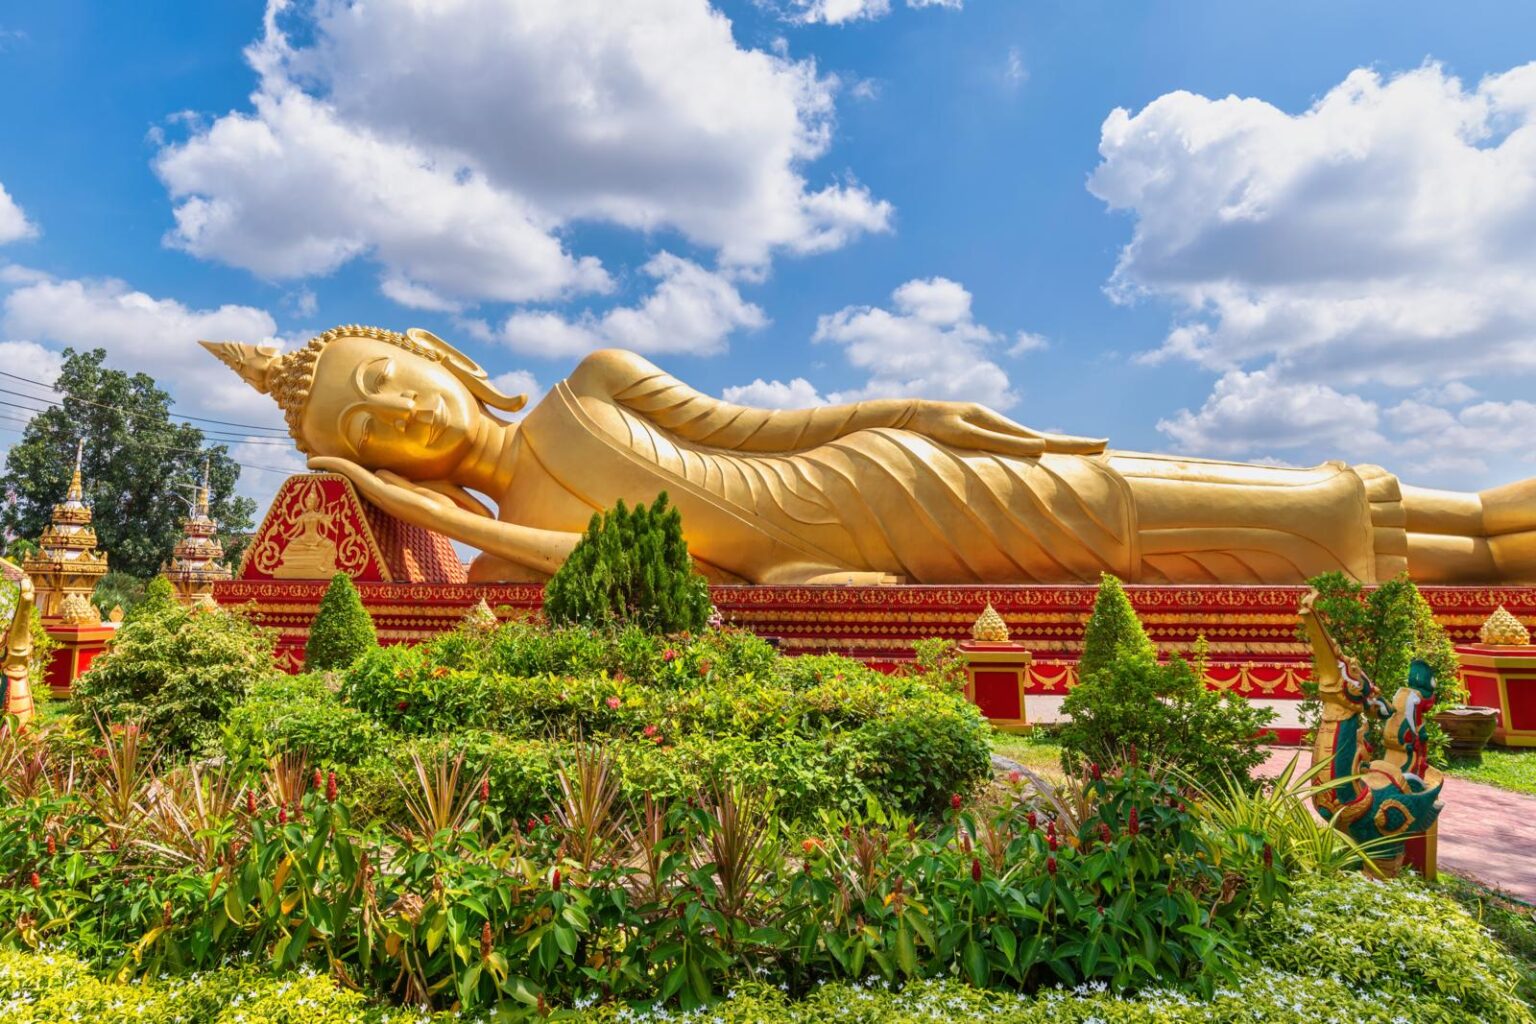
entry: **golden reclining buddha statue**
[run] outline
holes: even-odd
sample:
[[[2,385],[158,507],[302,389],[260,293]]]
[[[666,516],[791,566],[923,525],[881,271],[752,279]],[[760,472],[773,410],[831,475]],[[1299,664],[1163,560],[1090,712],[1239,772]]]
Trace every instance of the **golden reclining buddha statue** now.
[[[478,581],[544,580],[560,566],[595,511],[619,501],[649,501],[664,490],[681,511],[689,548],[712,581],[768,584],[902,582],[924,584],[1077,583],[1095,581],[1102,570],[1139,583],[1294,584],[1331,569],[1370,583],[1408,570],[1419,583],[1536,583],[1536,480],[1469,494],[1409,487],[1380,467],[1332,462],[1309,468],[1290,468],[1110,450],[1104,440],[1038,433],[977,404],[911,399],[885,399],[799,410],[764,410],[734,405],[697,392],[633,352],[595,351],[517,422],[526,397],[502,394],[476,362],[426,330],[397,332],[353,325],[330,329],[293,352],[235,342],[202,343],[283,409],[291,435],[313,469],[340,472],[370,501],[402,520],[435,530],[482,551],[470,573]]]

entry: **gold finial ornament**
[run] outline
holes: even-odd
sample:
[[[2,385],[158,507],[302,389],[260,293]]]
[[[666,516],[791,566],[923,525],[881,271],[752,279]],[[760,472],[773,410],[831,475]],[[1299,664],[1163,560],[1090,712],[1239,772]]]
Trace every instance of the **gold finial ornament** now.
[[[479,630],[487,630],[495,628],[498,624],[498,618],[483,597],[477,604],[466,613],[463,621],[468,628]]]
[[[1007,642],[1010,638],[1009,631],[1004,620],[990,602],[972,626],[971,632],[973,640],[984,642]]]
[[[1501,604],[1480,627],[1479,638],[1483,644],[1501,646],[1525,646],[1530,644],[1530,634],[1528,629]]]
[[[1536,583],[1536,479],[1469,495],[1405,487],[1382,467],[1331,462],[1301,469],[1111,450],[1103,439],[1038,432],[975,403],[897,397],[787,411],[744,407],[698,392],[635,353],[612,349],[591,353],[516,423],[497,414],[519,411],[526,398],[504,394],[475,361],[430,332],[344,324],[289,352],[237,342],[204,342],[207,348],[282,408],[290,434],[313,468],[345,475],[359,495],[392,516],[484,551],[470,572],[475,582],[548,579],[575,546],[594,509],[654,500],[663,490],[680,512],[689,548],[702,570],[721,583],[1071,584],[1097,581],[1103,572],[1141,584],[1297,584],[1330,570],[1373,584],[1407,571],[1418,581],[1445,584]],[[1493,558],[1466,554],[1483,545]]]
[[[109,611],[108,620],[112,623],[119,624],[123,621],[125,614],[121,604],[117,604]]]

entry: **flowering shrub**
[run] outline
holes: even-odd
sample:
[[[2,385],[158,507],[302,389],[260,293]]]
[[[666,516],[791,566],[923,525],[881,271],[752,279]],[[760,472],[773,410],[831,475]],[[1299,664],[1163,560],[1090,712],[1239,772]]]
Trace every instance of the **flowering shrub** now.
[[[489,1008],[502,1000],[553,1008],[597,998],[703,1005],[747,979],[768,978],[800,993],[825,980],[878,977],[889,983],[959,974],[977,986],[1023,989],[1098,979],[1119,988],[1183,981],[1208,989],[1237,976],[1245,925],[1284,894],[1289,883],[1259,836],[1206,830],[1183,806],[1175,790],[1135,769],[1087,782],[1070,819],[1012,801],[990,817],[972,814],[960,798],[936,828],[872,805],[860,816],[822,816],[815,837],[789,843],[769,796],[739,783],[668,803],[624,799],[613,760],[589,748],[574,748],[557,776],[558,798],[528,820],[509,820],[495,810],[496,777],[467,771],[465,758],[418,760],[394,782],[404,794],[404,828],[390,831],[355,824],[346,779],[287,757],[245,776],[236,767],[155,769],[146,736],[129,729],[103,735],[101,752],[83,776],[58,763],[6,787],[0,823],[0,945],[30,948],[61,942],[93,962],[126,975],[207,970],[241,957],[280,972],[310,965],[369,991],[437,1007]]]

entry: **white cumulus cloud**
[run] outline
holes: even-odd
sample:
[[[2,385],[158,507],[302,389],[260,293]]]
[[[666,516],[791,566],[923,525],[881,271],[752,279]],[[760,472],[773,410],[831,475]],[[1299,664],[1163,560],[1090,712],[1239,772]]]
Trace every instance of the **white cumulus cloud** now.
[[[356,258],[376,260],[387,295],[416,308],[447,309],[480,301],[545,301],[608,289],[610,278],[595,259],[570,252],[561,231],[572,222],[600,222],[645,231],[675,230],[728,265],[763,266],[776,251],[812,252],[841,245],[861,233],[888,230],[892,209],[851,178],[810,183],[806,166],[826,154],[832,139],[836,83],[811,63],[737,45],[729,21],[705,0],[564,0],[556,5],[539,0],[373,0],[365,5],[338,0],[269,0],[264,37],[246,51],[260,79],[249,112],[231,112],[161,151],[155,166],[177,203],[173,245],[274,278],[322,274]]]
[[[662,353],[713,354],[724,350],[727,337],[735,331],[757,329],[769,322],[761,309],[743,298],[733,282],[725,276],[664,251],[651,259],[642,269],[658,283],[637,305],[616,307],[599,315],[588,312],[572,319],[553,312],[522,311],[509,316],[502,327],[502,340],[516,351],[548,358],[572,357],[602,347],[622,347],[649,354]]]
[[[14,342],[26,342],[54,353],[66,346],[81,350],[100,347],[107,351],[109,363],[121,369],[146,372],[172,392],[178,406],[187,412],[260,425],[281,426],[281,418],[271,400],[261,396],[195,344],[200,339],[228,339],[256,342],[278,341],[275,322],[268,312],[254,307],[230,304],[211,309],[193,309],[174,299],[155,298],[118,280],[80,280],[41,278],[12,289],[0,302],[0,335]]]
[[[34,236],[38,233],[35,224],[29,221],[22,209],[0,183],[0,245]]]
[[[892,292],[891,309],[869,306],[851,306],[819,318],[814,341],[840,344],[850,365],[868,374],[867,382],[859,387],[826,395],[831,403],[883,397],[916,397],[970,401],[1005,410],[1017,401],[1005,370],[992,360],[992,349],[1004,338],[973,319],[970,294],[961,284],[943,277],[907,281]]]
[[[1120,254],[1110,291],[1122,300],[1150,294],[1173,300],[1184,312],[1157,355],[1184,358],[1224,371],[1273,359],[1287,378],[1408,387],[1483,373],[1536,370],[1536,214],[1536,62],[1486,78],[1470,89],[1434,63],[1389,79],[1372,70],[1356,70],[1307,110],[1293,115],[1259,99],[1211,99],[1182,91],[1163,95],[1135,114],[1116,109],[1103,124],[1100,165],[1088,184],[1095,196],[1135,217],[1133,238]]]
[[[723,389],[722,398],[727,402],[754,407],[777,409],[794,409],[826,404],[826,400],[809,381],[801,377],[796,377],[787,382],[757,378],[747,385],[729,386]]]
[[[1271,371],[1233,371],[1219,378],[1210,397],[1198,411],[1183,410],[1157,424],[1158,429],[1171,439],[1181,452],[1199,456],[1243,456],[1304,448],[1330,450],[1340,455],[1365,456],[1378,453],[1386,443],[1378,429],[1381,417],[1377,404],[1352,394],[1342,393],[1324,384],[1310,382],[1294,383],[1277,379]]]

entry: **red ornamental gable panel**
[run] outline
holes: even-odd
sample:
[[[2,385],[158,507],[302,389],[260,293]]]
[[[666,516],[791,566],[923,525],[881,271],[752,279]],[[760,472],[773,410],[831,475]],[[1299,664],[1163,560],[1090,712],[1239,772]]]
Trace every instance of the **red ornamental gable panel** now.
[[[358,496],[350,481],[338,474],[320,473],[291,476],[280,488],[267,515],[243,558],[238,579],[242,581],[328,580],[340,571],[360,582],[463,583],[467,576],[450,541],[445,536],[402,522]]]

